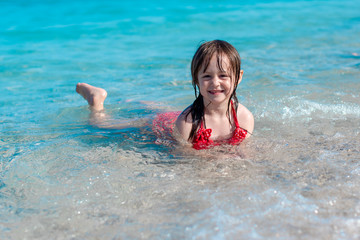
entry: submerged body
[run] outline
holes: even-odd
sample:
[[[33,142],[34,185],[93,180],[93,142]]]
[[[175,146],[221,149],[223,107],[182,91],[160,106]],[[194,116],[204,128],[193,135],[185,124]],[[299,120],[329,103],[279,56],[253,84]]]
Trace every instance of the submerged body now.
[[[238,122],[237,115],[234,107],[232,102],[231,107],[232,116],[234,120],[235,128],[230,138],[221,140],[214,140],[211,138],[212,134],[212,128],[206,128],[204,122],[202,122],[191,144],[193,148],[198,150],[205,149],[224,144],[236,145],[241,143],[248,135],[248,130],[241,128]],[[153,131],[158,138],[159,139],[165,139],[176,134],[174,131],[174,125],[178,118],[181,118],[182,112],[165,112],[167,113],[158,114],[153,121],[152,127]]]

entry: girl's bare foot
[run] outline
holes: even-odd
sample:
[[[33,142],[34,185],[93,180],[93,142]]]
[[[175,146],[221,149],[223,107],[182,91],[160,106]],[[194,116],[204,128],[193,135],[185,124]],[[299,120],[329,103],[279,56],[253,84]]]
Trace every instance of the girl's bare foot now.
[[[95,87],[91,85],[84,83],[78,83],[76,86],[76,92],[78,93],[88,102],[89,106],[91,106],[93,110],[99,111],[103,109],[104,108],[103,104],[107,96],[107,92],[104,89]]]

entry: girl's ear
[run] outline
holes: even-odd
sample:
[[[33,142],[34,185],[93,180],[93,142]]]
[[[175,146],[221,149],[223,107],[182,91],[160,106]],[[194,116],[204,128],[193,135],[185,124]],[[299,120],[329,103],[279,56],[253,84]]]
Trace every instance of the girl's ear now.
[[[244,70],[240,70],[240,74],[238,82],[239,85],[241,81],[242,81],[243,71]]]

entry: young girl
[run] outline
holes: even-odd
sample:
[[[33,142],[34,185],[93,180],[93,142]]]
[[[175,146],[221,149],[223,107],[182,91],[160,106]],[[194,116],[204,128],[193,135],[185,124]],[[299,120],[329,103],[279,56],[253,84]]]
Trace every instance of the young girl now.
[[[240,67],[241,63],[240,57],[236,49],[230,44],[224,41],[218,40],[206,42],[199,47],[194,56],[191,64],[192,82],[195,92],[196,100],[181,113],[177,112],[159,114],[153,121],[153,130],[157,136],[164,136],[164,133],[177,135],[192,145],[192,147],[199,150],[222,144],[226,144],[237,145],[245,139],[249,137],[254,127],[254,118],[250,111],[244,106],[238,103],[236,95],[236,90],[238,85],[242,79],[243,71]],[[104,89],[94,87],[85,83],[78,83],[76,91],[86,99],[94,113],[103,109],[103,104],[107,94]]]

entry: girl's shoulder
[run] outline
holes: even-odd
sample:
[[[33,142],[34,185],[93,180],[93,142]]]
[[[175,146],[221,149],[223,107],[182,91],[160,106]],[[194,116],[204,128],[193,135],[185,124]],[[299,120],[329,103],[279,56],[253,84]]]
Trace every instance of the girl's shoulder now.
[[[238,105],[237,112],[238,124],[239,122],[240,127],[245,129],[249,132],[252,133],[254,128],[254,118],[252,113],[243,105],[239,103]]]
[[[175,126],[177,130],[177,131],[181,136],[182,138],[187,140],[189,136],[192,126],[192,117],[190,111],[190,109],[191,105],[185,109],[178,117],[175,122]]]

